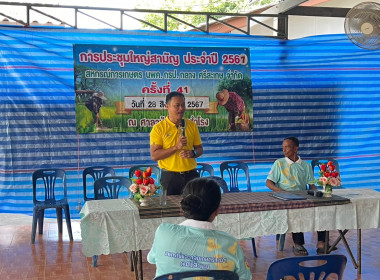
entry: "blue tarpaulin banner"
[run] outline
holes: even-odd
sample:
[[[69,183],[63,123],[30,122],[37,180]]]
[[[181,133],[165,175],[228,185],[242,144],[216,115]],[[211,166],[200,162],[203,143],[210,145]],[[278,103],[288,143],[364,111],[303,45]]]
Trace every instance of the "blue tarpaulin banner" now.
[[[2,28],[0,35],[0,212],[24,213],[31,214],[33,209],[32,194],[32,171],[46,167],[64,168],[67,172],[68,184],[68,195],[72,216],[78,217],[77,206],[83,204],[82,170],[88,166],[103,165],[115,167],[116,175],[127,176],[131,165],[153,163],[149,151],[149,132],[78,133],[76,115],[76,84],[74,80],[73,45],[106,45],[143,47],[198,48],[224,48],[249,49],[253,103],[249,109],[253,114],[252,131],[218,131],[201,133],[205,154],[196,160],[212,164],[216,176],[221,176],[219,166],[222,161],[231,160],[246,161],[249,166],[252,191],[266,191],[265,180],[275,159],[283,156],[281,144],[286,136],[296,136],[300,139],[299,155],[306,160],[330,157],[338,159],[343,187],[379,188],[380,184],[380,56],[380,50],[370,51],[361,49],[352,44],[344,34],[318,36],[289,41],[243,35],[205,34],[195,33],[130,32],[98,30]],[[55,211],[47,212],[47,216],[55,216]],[[239,185],[244,190],[243,178]],[[127,94],[121,94],[121,103]],[[218,105],[218,111],[224,108]]]

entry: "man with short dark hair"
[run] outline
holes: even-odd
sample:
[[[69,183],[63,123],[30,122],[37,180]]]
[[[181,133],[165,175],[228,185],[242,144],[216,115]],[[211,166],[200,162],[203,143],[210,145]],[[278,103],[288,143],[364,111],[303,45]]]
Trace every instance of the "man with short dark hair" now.
[[[180,195],[187,182],[199,176],[196,170],[197,165],[196,158],[203,154],[203,148],[198,128],[193,121],[184,118],[184,114],[186,110],[185,105],[185,98],[183,94],[178,92],[171,92],[166,97],[166,107],[168,111],[168,115],[165,119],[154,125],[150,135],[150,153],[153,160],[158,162],[159,167],[162,169],[161,184],[167,191],[167,195]]]
[[[282,146],[285,157],[276,160],[271,169],[266,181],[266,186],[273,191],[295,191],[306,190],[308,184],[310,189],[317,190],[316,186],[310,182],[314,181],[314,174],[311,165],[307,162],[302,160],[297,154],[299,147],[299,140],[295,137],[288,137],[284,139]],[[307,251],[304,247],[304,235],[301,231],[297,233],[292,233],[294,244],[293,251],[295,255],[308,255]],[[325,235],[325,231],[318,232],[317,253],[324,253]]]

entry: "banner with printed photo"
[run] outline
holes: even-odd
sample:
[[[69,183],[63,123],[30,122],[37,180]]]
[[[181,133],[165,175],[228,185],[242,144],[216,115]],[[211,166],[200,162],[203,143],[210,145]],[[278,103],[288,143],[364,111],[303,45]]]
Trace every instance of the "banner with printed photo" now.
[[[76,102],[76,121],[78,133],[109,132],[150,132],[152,126],[166,117],[165,96],[172,91],[179,91],[185,95],[186,103],[186,117],[196,122],[201,132],[237,131],[252,131],[253,101],[249,48],[208,48],[116,46],[108,45],[74,45],[74,74]]]

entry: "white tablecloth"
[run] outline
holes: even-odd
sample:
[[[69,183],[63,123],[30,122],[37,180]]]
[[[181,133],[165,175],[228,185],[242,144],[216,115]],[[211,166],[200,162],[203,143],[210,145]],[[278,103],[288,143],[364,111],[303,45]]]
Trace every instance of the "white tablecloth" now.
[[[363,229],[380,228],[380,192],[370,189],[338,189],[333,191],[334,194],[351,199],[351,203],[348,204],[298,209],[289,209],[287,218],[288,222],[288,232],[311,232],[325,230],[331,230],[338,229],[342,230],[347,229]]]
[[[317,230],[378,228],[380,223],[379,219],[380,215],[380,193],[370,189],[343,189],[334,190],[334,194],[349,198],[352,203],[348,204],[307,208],[224,214],[219,215],[214,222],[217,228],[231,234],[237,238],[242,239],[287,232],[312,232]],[[87,256],[117,253],[128,251],[146,250],[151,248],[156,228],[163,222],[174,223],[179,223],[185,219],[181,217],[175,217],[144,219],[140,219],[138,210],[132,201],[121,199],[109,200],[88,201],[81,210],[81,217],[82,251]]]

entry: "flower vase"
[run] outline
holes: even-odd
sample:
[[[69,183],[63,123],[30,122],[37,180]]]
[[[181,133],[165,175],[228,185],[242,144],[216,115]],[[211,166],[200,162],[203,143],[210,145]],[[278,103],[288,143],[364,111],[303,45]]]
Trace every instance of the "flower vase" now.
[[[331,186],[323,185],[323,197],[332,197],[332,188]]]
[[[138,201],[140,202],[140,206],[148,206],[148,202],[147,198],[142,198]]]

